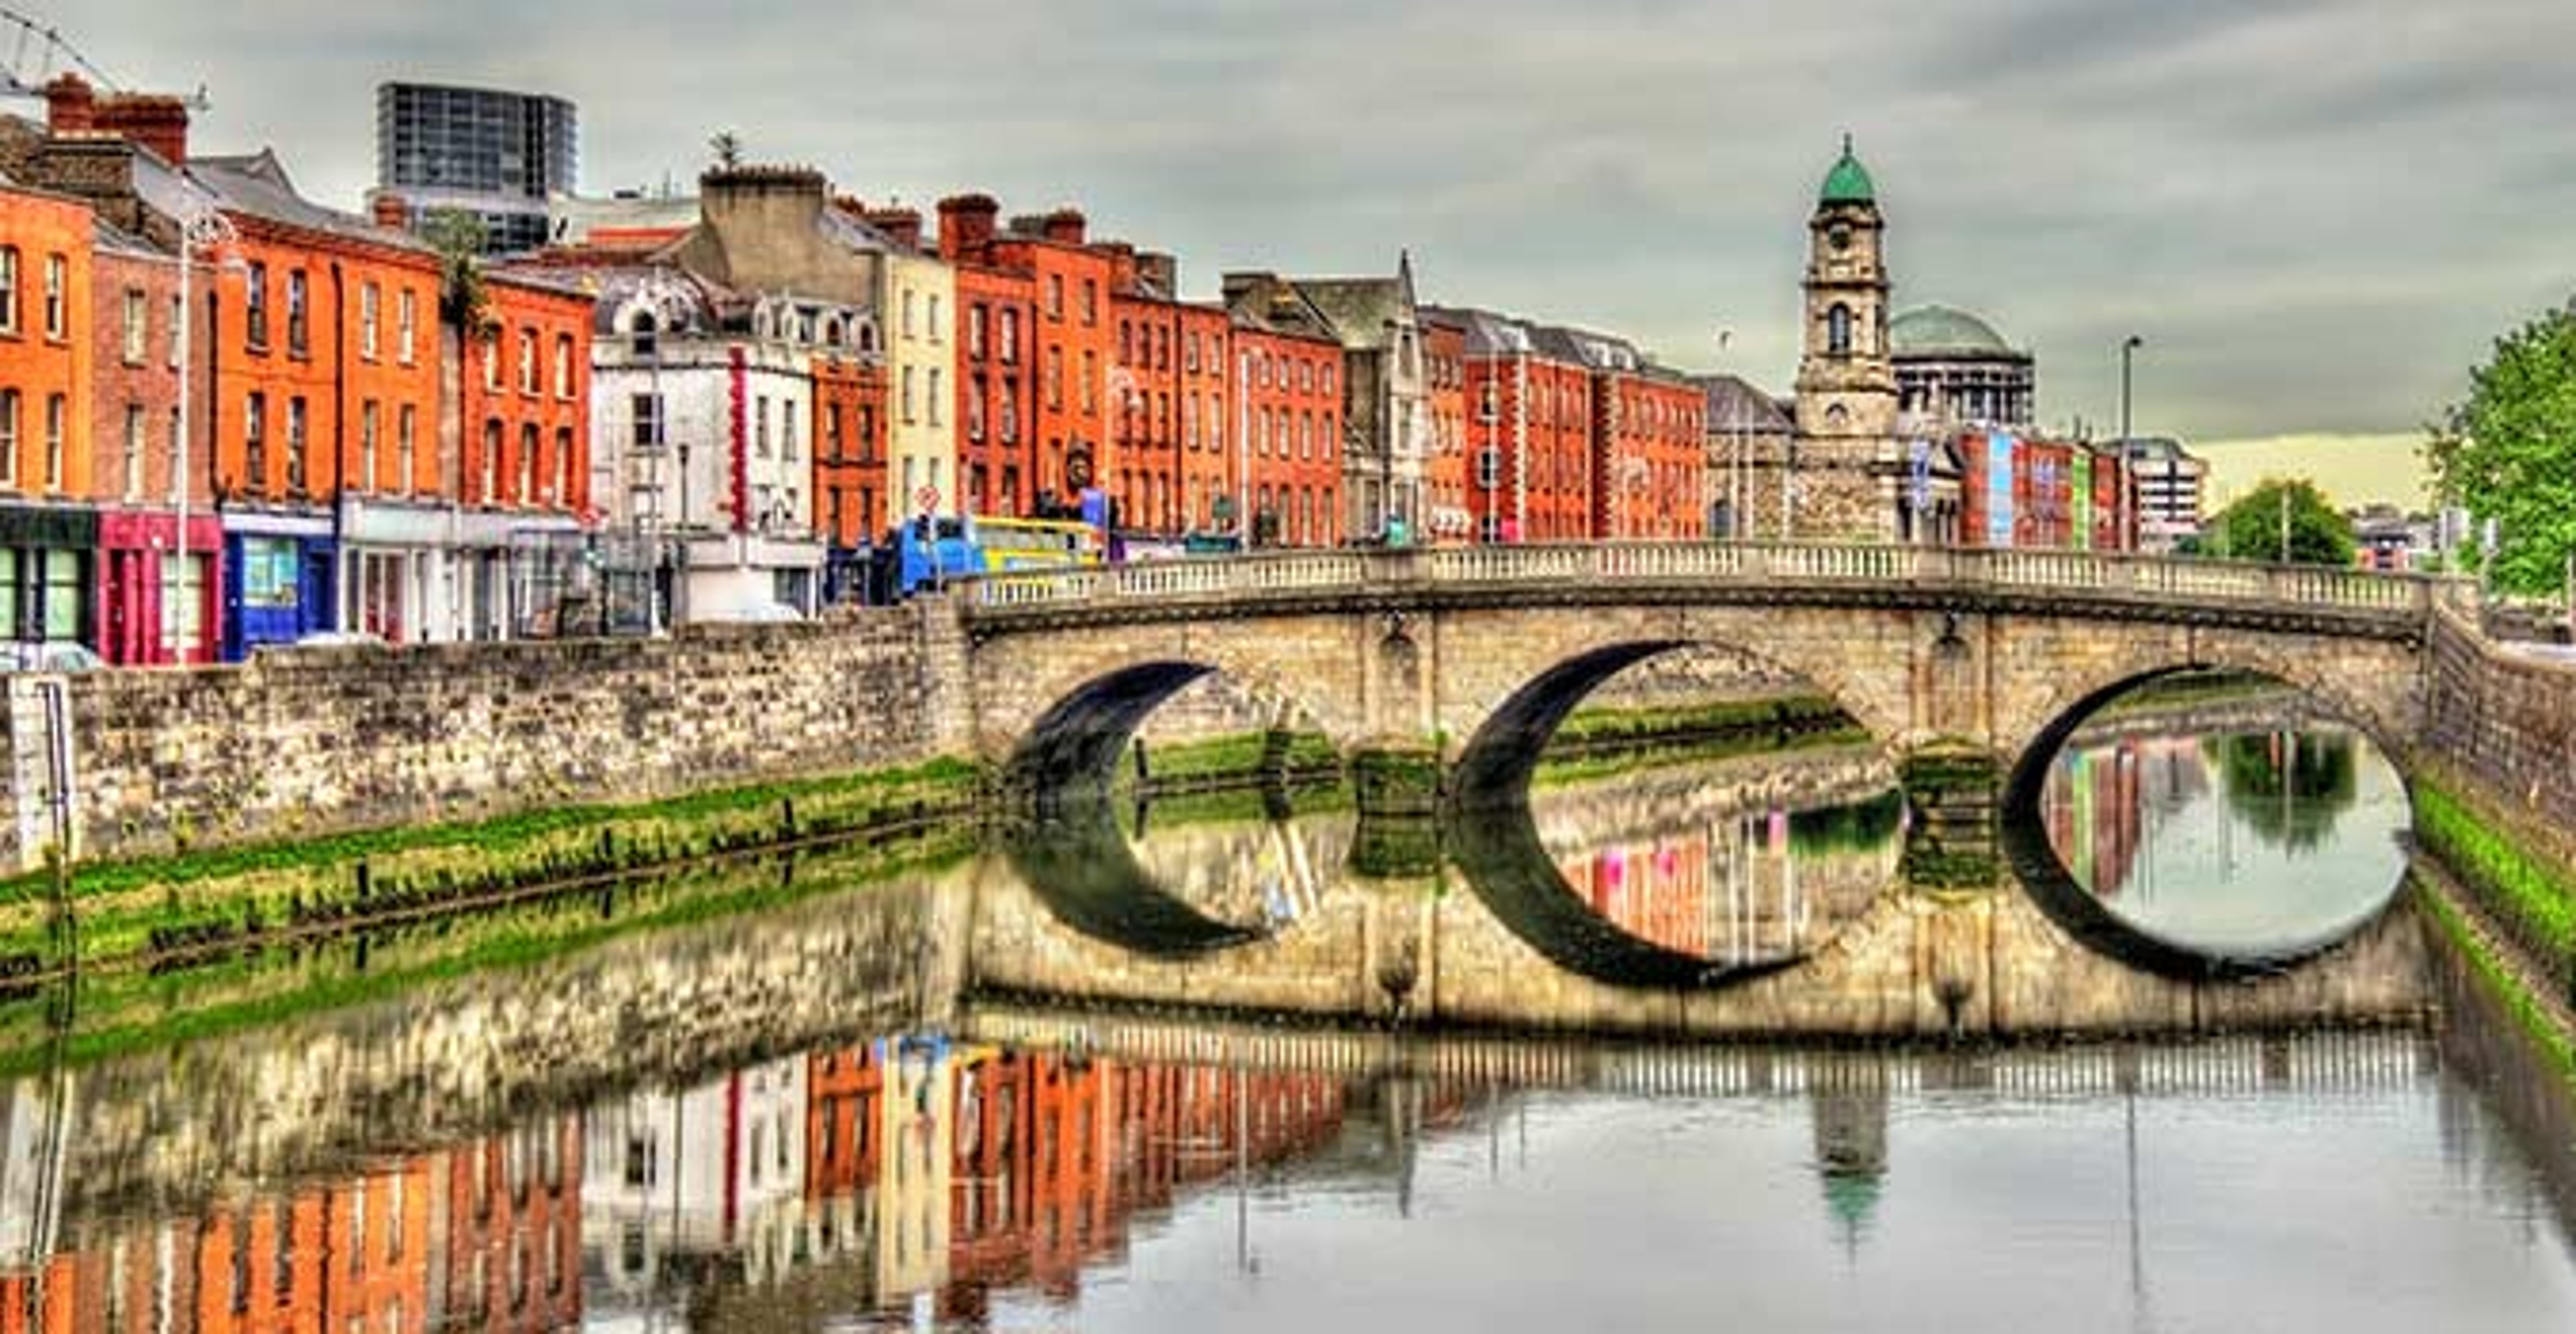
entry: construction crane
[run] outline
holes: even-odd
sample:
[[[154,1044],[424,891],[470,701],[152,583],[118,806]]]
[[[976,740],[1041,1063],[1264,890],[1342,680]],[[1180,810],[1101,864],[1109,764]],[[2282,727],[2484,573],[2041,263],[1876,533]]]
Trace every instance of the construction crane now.
[[[0,6],[0,47],[7,50],[6,64],[0,66],[0,96],[30,98],[43,96],[45,85],[63,73],[77,73],[102,92],[121,92],[119,85],[89,60],[56,29],[11,8]],[[202,86],[196,92],[179,99],[192,110],[201,111],[211,105]]]

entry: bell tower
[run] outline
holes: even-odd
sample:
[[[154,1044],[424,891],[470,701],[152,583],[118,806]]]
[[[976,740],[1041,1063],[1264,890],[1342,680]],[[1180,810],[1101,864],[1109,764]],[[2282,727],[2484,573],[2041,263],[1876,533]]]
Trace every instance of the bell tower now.
[[[1796,381],[1796,426],[1801,442],[1869,447],[1873,463],[1879,444],[1892,448],[1897,431],[1898,389],[1889,350],[1887,309],[1890,286],[1884,259],[1884,221],[1875,200],[1874,185],[1845,136],[1842,154],[1825,177],[1810,224],[1810,253],[1805,275],[1803,353]]]

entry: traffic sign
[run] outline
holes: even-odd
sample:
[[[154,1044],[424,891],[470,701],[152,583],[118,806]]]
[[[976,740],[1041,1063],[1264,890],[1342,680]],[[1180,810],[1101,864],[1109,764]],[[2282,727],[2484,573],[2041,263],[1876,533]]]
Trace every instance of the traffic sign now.
[[[926,514],[936,511],[941,499],[941,491],[934,485],[924,485],[917,489],[914,496],[918,510]]]

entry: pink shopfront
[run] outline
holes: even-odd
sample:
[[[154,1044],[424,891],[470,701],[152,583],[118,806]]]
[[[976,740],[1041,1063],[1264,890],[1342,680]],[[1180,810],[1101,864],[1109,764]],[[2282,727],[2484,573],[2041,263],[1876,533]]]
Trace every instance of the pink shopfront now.
[[[102,508],[98,518],[96,650],[109,662],[121,666],[216,662],[219,655],[214,597],[219,589],[223,535],[219,517],[211,512],[190,514],[182,569],[177,515],[169,510],[121,510]]]

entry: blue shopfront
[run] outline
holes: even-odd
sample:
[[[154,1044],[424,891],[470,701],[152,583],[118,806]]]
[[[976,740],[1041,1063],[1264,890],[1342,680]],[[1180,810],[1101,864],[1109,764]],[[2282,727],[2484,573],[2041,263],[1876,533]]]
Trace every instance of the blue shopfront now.
[[[329,519],[227,514],[224,519],[223,604],[223,657],[237,662],[262,645],[291,644],[309,635],[336,628],[336,542]]]

